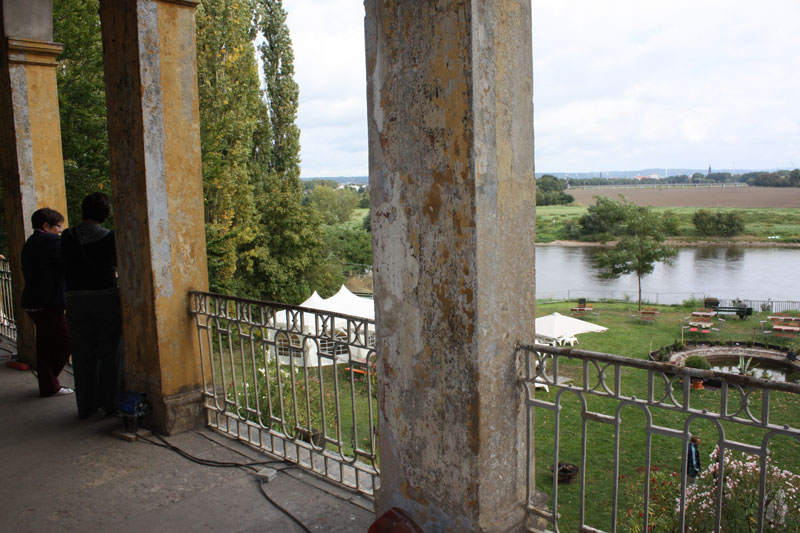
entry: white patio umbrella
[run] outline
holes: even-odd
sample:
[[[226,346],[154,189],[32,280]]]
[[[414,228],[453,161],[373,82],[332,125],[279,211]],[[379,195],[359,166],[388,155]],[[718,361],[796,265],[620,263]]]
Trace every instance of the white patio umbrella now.
[[[571,317],[562,315],[558,313],[553,314],[535,319],[535,337],[544,339],[547,342],[554,342],[558,344],[574,339],[575,335],[591,332],[603,332],[608,329],[596,324]]]

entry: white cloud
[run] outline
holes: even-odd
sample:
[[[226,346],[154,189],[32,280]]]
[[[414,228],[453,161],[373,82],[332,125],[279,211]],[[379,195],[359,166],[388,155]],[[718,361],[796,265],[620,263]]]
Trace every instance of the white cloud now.
[[[321,176],[362,176],[368,174],[367,143],[366,77],[364,37],[364,3],[350,0],[288,0],[284,5],[294,46],[296,79],[300,88],[298,123],[301,130],[301,172],[304,177]]]
[[[794,103],[800,82],[800,3],[795,0],[675,0],[659,3],[636,0],[535,0],[533,4],[536,171],[582,171],[663,167],[707,167],[768,168],[800,163],[800,107]],[[363,24],[364,8],[360,0],[287,0],[288,21],[295,47],[295,65],[300,91],[300,118],[303,176],[367,175],[367,119]]]

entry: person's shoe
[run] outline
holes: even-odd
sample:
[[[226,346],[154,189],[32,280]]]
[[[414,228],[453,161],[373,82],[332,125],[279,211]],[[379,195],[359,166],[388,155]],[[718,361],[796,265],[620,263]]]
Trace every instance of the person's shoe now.
[[[54,396],[63,395],[69,395],[74,393],[74,390],[70,388],[65,387],[61,387],[60,390],[55,393],[54,392]]]

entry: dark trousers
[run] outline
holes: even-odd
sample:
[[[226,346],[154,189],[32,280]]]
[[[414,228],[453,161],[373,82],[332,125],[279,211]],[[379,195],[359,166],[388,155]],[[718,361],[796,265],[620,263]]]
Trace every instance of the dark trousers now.
[[[102,408],[108,413],[114,413],[114,399],[117,393],[122,390],[124,378],[124,359],[121,345],[121,318],[119,297],[118,293],[90,295],[67,295],[67,318],[72,339],[72,350],[76,400],[79,417],[85,418]]]
[[[28,311],[28,315],[32,318],[36,327],[36,365],[40,396],[44,397],[53,395],[61,389],[58,376],[68,360],[70,353],[70,336],[63,308]]]

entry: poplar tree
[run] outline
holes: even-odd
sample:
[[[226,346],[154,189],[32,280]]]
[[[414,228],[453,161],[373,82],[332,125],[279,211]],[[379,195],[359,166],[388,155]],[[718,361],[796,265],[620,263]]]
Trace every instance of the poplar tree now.
[[[294,78],[293,51],[284,9],[280,0],[253,0],[253,29],[258,34],[259,52],[262,60],[265,88],[262,95],[263,106],[258,114],[252,150],[251,179],[255,193],[255,203],[257,211],[258,231],[253,243],[240,256],[240,263],[245,273],[243,290],[263,298],[292,303],[298,303],[307,297],[313,287],[321,290],[342,280],[324,264],[322,256],[323,243],[319,220],[312,208],[302,205],[302,187],[299,177],[299,130],[296,125],[299,90]]]
[[[255,204],[250,169],[254,135],[262,102],[259,97],[260,83],[254,54],[251,6],[247,0],[203,0],[196,10],[197,36],[197,62],[200,108],[200,120],[207,248],[210,286],[214,291],[235,292],[238,285],[237,264],[239,252],[253,242],[256,230]]]
[[[302,205],[302,188],[299,178],[299,132],[296,123],[299,90],[294,79],[292,46],[282,2],[271,0],[202,0],[196,11],[196,36],[206,233],[210,287],[216,291],[296,303],[306,298],[312,287],[324,291],[343,280],[322,258],[323,243],[319,220],[312,208]],[[80,218],[80,201],[87,192],[110,188],[101,31],[97,0],[54,0],[54,38],[66,45],[57,70],[67,193],[71,220]],[[264,64],[264,87],[259,76],[255,41]]]

